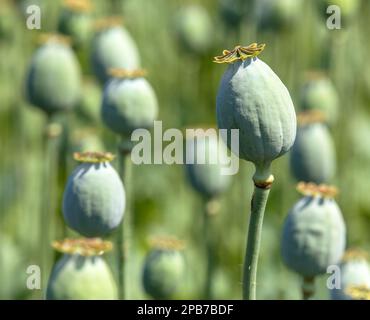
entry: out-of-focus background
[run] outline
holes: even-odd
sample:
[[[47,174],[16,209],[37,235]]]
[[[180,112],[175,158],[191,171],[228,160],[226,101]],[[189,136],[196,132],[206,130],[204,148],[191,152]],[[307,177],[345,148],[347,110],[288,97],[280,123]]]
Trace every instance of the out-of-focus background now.
[[[301,110],[302,90],[309,72],[318,71],[325,73],[332,83],[338,96],[337,119],[330,124],[330,131],[335,140],[337,157],[337,173],[332,182],[341,190],[337,198],[346,222],[348,245],[370,250],[370,181],[370,86],[369,33],[370,1],[334,1],[341,5],[342,12],[341,29],[331,30],[327,28],[326,0],[285,0],[267,1],[237,0],[93,0],[93,9],[90,14],[92,19],[121,14],[126,29],[130,32],[139,49],[143,67],[148,70],[148,79],[157,94],[160,109],[158,119],[163,121],[164,129],[211,125],[215,125],[215,100],[219,82],[226,66],[213,63],[213,57],[238,44],[247,45],[253,42],[267,43],[261,57],[275,72],[289,89],[297,112]],[[25,76],[33,54],[38,46],[39,33],[56,33],[60,15],[63,9],[62,1],[40,0],[0,0],[0,299],[39,299],[39,292],[26,289],[26,270],[29,265],[39,265],[40,212],[46,192],[43,180],[44,157],[43,144],[46,116],[42,111],[28,104],[24,94]],[[196,299],[200,295],[205,264],[201,198],[185,179],[184,168],[180,165],[141,165],[133,168],[135,178],[132,184],[134,233],[128,294],[133,300],[146,298],[141,281],[143,262],[149,248],[147,239],[156,235],[171,235],[185,241],[186,279],[181,285],[175,298]],[[241,161],[239,173],[233,177],[232,186],[221,197],[221,208],[214,231],[217,235],[216,275],[214,281],[214,297],[222,299],[240,299],[242,264],[249,216],[253,169],[251,164]],[[258,278],[258,299],[300,299],[300,278],[283,265],[280,252],[280,242],[283,220],[290,208],[300,196],[295,189],[296,182],[289,167],[289,154],[274,162],[273,171],[275,179],[266,211]],[[57,223],[52,235],[52,239],[60,239],[66,235],[61,210],[61,201],[66,179],[76,164],[72,158],[73,151],[86,144],[115,153],[117,139],[102,123],[99,117],[102,87],[94,77],[89,60],[89,44],[76,49],[86,84],[81,96],[90,109],[86,111],[82,107],[61,116],[59,121],[68,129],[68,144],[63,134],[58,143],[60,164],[55,168],[58,179],[55,208]],[[41,7],[41,30],[30,30],[26,28],[27,7],[33,3]],[[319,281],[315,298],[326,299],[328,295],[324,275]],[[179,36],[178,27],[187,18],[187,40]],[[113,257],[107,253],[108,262]]]

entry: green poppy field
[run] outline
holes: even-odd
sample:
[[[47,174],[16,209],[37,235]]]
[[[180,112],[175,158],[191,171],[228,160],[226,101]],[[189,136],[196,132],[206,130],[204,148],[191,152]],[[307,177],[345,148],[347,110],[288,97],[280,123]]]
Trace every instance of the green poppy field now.
[[[208,299],[327,300],[370,299],[370,266],[367,259],[370,248],[370,85],[369,34],[370,2],[364,0],[67,0],[0,0],[0,300],[79,299],[166,299]],[[238,129],[238,153],[230,153],[234,146],[221,141],[217,129]],[[202,164],[187,162],[192,149],[204,152],[208,159]],[[234,174],[223,174],[221,160],[238,161]],[[216,132],[216,137],[209,137],[207,132]],[[145,139],[147,149],[139,149]],[[213,156],[218,163],[208,163]]]

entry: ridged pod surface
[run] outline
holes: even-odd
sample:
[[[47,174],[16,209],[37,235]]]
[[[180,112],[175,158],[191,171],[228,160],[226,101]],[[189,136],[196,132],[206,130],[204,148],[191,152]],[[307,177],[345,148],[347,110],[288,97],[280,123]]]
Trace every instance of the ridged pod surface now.
[[[176,16],[175,25],[176,31],[181,44],[185,49],[192,53],[200,54],[205,52],[210,47],[214,33],[211,19],[208,13],[202,6],[196,5],[190,5],[180,9],[180,10]]]
[[[327,266],[336,264],[341,260],[345,247],[346,230],[340,209],[334,199],[326,198],[319,195],[307,195],[300,199],[293,207],[290,211],[284,223],[282,239],[282,246],[281,250],[284,263],[291,269],[304,277],[312,277],[326,273]]]
[[[137,69],[140,65],[140,59],[138,50],[135,42],[127,30],[120,26],[115,26],[104,29],[97,32],[92,42],[91,55],[91,59],[92,67],[96,75],[101,82],[104,83],[110,78],[109,73],[110,68]]]
[[[323,77],[318,77],[320,78],[310,80],[305,83],[302,89],[301,96],[301,104],[303,110],[319,110],[324,113],[326,119],[329,124],[332,124],[336,122],[338,117],[339,100],[337,92],[333,84],[329,78]]]
[[[117,288],[112,273],[107,264],[101,256],[91,256],[87,257],[77,254],[64,254],[57,262],[52,271],[48,283],[46,297],[47,300],[108,300],[117,299]]]
[[[143,78],[136,78],[132,79],[128,78],[113,78],[106,86],[104,90],[101,114],[104,124],[115,133],[122,135],[131,135],[132,131],[139,128],[149,128],[153,126],[153,123],[157,116],[158,110],[158,102],[154,90],[148,81]]]
[[[239,129],[239,157],[254,163],[257,169],[261,172],[269,168],[272,161],[286,153],[293,145],[296,134],[296,117],[294,107],[288,90],[279,78],[268,65],[256,57],[249,57],[243,61],[238,60],[229,66],[223,76],[219,88],[216,101],[217,109],[217,121],[220,129]],[[228,147],[231,148],[230,139],[228,139]]]
[[[259,29],[264,30],[269,30],[273,31],[286,30],[293,27],[294,24],[299,21],[299,15],[301,14],[302,6],[303,1],[299,0],[260,0],[255,2],[255,16],[257,20],[257,24]]]
[[[151,250],[145,260],[143,274],[143,283],[146,293],[155,299],[170,299],[176,292],[183,279],[185,266],[184,258],[181,252],[171,249],[166,249],[156,248]]]
[[[339,266],[340,268],[340,289],[330,289],[331,300],[350,300],[354,299],[345,291],[351,286],[362,286],[366,287],[370,289],[370,267],[368,262],[365,257],[357,256],[353,256],[352,258],[346,259],[341,262]]]
[[[90,163],[86,162],[79,165],[69,177],[64,193],[63,204],[63,210],[64,218],[68,226],[82,235],[88,237],[104,236],[113,231],[122,222],[125,206],[125,191],[121,180],[118,174],[109,162],[104,162]]]
[[[304,124],[298,126],[296,139],[291,151],[290,162],[290,166],[293,174],[297,181],[312,182],[319,184],[322,183],[330,183],[335,174],[336,170],[336,155],[334,143],[330,133],[326,125],[318,122],[314,123]]]
[[[28,72],[26,80],[26,94],[30,103],[40,108],[49,114],[70,109],[76,105],[80,96],[81,84],[81,73],[79,64],[73,52],[70,47],[62,43],[54,41],[51,39],[40,47],[34,54]]]
[[[201,136],[187,141],[187,148],[194,156],[194,164],[185,164],[186,174],[188,180],[194,189],[206,198],[212,198],[224,192],[230,186],[231,180],[230,175],[222,174],[221,170],[223,161],[226,157],[227,153],[222,141],[218,141],[217,136]],[[199,153],[205,157],[204,163],[196,163],[200,161],[200,157]]]

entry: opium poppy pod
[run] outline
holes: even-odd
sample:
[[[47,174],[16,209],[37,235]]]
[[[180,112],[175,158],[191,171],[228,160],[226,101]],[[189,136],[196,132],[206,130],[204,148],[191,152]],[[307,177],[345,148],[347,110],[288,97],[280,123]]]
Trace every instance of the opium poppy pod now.
[[[217,121],[220,129],[239,129],[239,157],[255,164],[256,168],[255,180],[265,181],[270,175],[270,165],[272,161],[286,153],[293,145],[296,134],[296,117],[294,107],[288,90],[279,78],[266,63],[256,57],[264,49],[264,45],[258,45],[254,43],[247,47],[238,46],[232,51],[224,50],[224,55],[215,58],[215,63],[226,63],[230,64],[223,76],[219,88],[216,101],[217,109]],[[232,147],[229,140],[227,146]]]
[[[338,94],[331,80],[321,72],[314,71],[307,73],[307,79],[302,88],[301,95],[301,103],[303,110],[319,110],[325,115],[325,119],[329,124],[333,124],[337,121],[338,115],[339,101]]]
[[[181,9],[176,16],[175,25],[176,31],[181,44],[185,49],[192,53],[200,54],[205,52],[210,47],[214,33],[211,19],[208,13],[202,6],[196,5],[190,5]]]
[[[52,270],[47,286],[46,299],[51,300],[108,300],[117,299],[117,289],[112,272],[107,264],[101,255],[106,251],[111,250],[111,243],[95,238],[93,239],[68,239],[52,244],[56,249],[64,254],[56,263]]]
[[[215,134],[207,135],[205,130],[203,135],[197,135],[189,137],[186,142],[187,148],[187,152],[191,152],[191,158],[194,159],[194,163],[188,163],[185,165],[186,175],[192,187],[204,197],[208,199],[215,197],[226,191],[232,181],[230,175],[222,174],[222,163],[226,158],[227,154],[226,148],[221,140],[219,141],[216,131],[211,129]]]
[[[321,113],[311,112],[302,113],[298,117],[298,127],[296,139],[293,147],[291,151],[290,164],[293,175],[299,181],[318,183],[330,183],[335,174],[336,170],[336,159],[335,146],[331,135],[326,125],[322,123]]]
[[[88,44],[92,33],[92,18],[90,14],[91,8],[91,4],[89,0],[64,0],[64,7],[60,15],[58,23],[58,31],[72,38],[73,44],[76,47],[80,47]]]
[[[138,50],[135,42],[127,30],[121,26],[121,21],[118,19],[111,18],[97,21],[96,26],[97,31],[92,41],[91,58],[92,67],[95,74],[102,83],[104,83],[110,78],[109,71],[112,68],[135,69],[139,68],[140,64],[140,59]]]
[[[153,126],[153,123],[157,116],[158,110],[158,102],[154,91],[151,85],[144,77],[146,71],[140,70],[131,70],[111,69],[110,72],[113,78],[106,86],[104,90],[101,114],[104,124],[115,133],[124,136],[130,136],[135,129],[142,128],[149,128]]]
[[[368,256],[367,252],[361,250],[355,249],[351,249],[346,251],[339,266],[340,268],[339,287],[335,287],[330,290],[331,299],[336,300],[351,300],[354,298],[347,292],[350,287],[357,286],[367,287],[370,291],[370,268],[368,260]]]
[[[73,172],[69,178],[64,192],[63,207],[64,218],[68,226],[82,235],[88,237],[94,237],[107,235],[115,229],[122,222],[125,206],[125,191],[121,180],[118,174],[109,162],[114,158],[110,153],[86,152],[84,153],[75,153],[75,160],[82,162]]]
[[[246,18],[248,10],[252,5],[252,1],[248,0],[219,0],[219,8],[221,16],[225,24],[230,27],[238,27],[243,20],[243,18]]]
[[[34,54],[29,69],[26,80],[26,94],[30,103],[40,108],[49,114],[70,109],[76,105],[80,96],[81,82],[81,73],[79,64],[73,52],[69,46],[66,38],[59,36],[45,36],[45,42]]]
[[[300,183],[297,188],[305,195],[293,207],[290,211],[284,223],[282,239],[282,254],[283,260],[288,267],[302,276],[306,278],[312,278],[318,275],[326,273],[328,266],[336,264],[340,261],[344,253],[345,246],[346,230],[341,211],[333,197],[335,193],[335,188],[322,185]]]
[[[279,30],[287,30],[292,27],[298,22],[301,13],[303,1],[301,0],[261,0],[255,2],[255,15],[259,29],[264,30],[269,30],[274,31]]]
[[[153,247],[145,259],[143,273],[143,285],[145,290],[148,295],[155,299],[171,299],[181,284],[184,279],[185,263],[181,250],[183,246],[181,242],[173,239],[166,239],[156,239],[154,242]]]

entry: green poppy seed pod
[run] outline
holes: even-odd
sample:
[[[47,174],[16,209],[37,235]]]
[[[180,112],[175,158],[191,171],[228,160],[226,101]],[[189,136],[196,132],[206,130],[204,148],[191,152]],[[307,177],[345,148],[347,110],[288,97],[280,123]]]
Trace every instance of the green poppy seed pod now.
[[[143,285],[146,293],[154,299],[168,299],[172,298],[182,281],[184,276],[185,263],[183,255],[180,249],[182,248],[182,244],[172,239],[161,239],[156,241],[154,248],[150,251],[145,260],[143,272]]]
[[[73,108],[77,103],[80,97],[81,83],[81,72],[79,64],[72,50],[66,43],[64,38],[60,36],[52,36],[34,53],[26,79],[26,94],[29,102],[45,111],[48,115],[56,112],[63,111]]]
[[[284,30],[288,30],[294,26],[299,20],[302,13],[302,0],[260,0],[255,2],[255,17],[257,21],[257,25],[260,30],[280,31]]]
[[[337,120],[338,116],[339,100],[337,92],[331,80],[319,72],[310,72],[307,77],[308,78],[302,88],[301,97],[301,104],[303,110],[318,110],[322,112],[325,116],[326,121],[330,124],[334,124]]]
[[[111,244],[108,242],[104,242],[99,239],[67,239],[61,242],[55,242],[54,247],[65,254],[57,261],[53,268],[48,281],[46,296],[46,300],[112,300],[118,298],[117,289],[111,270],[105,261],[100,255],[105,251],[110,250]]]
[[[251,5],[251,1],[245,0],[219,0],[219,8],[221,16],[225,24],[230,27],[235,28],[239,26],[242,21],[246,16],[248,9]]]
[[[138,50],[136,44],[127,30],[118,24],[119,20],[113,18],[96,22],[98,30],[92,42],[91,59],[92,66],[95,74],[102,83],[105,83],[110,78],[109,74],[109,70],[113,68],[132,69],[137,69],[140,65],[140,59]]]
[[[84,236],[89,237],[105,236],[114,230],[122,222],[125,206],[125,191],[121,180],[118,174],[109,162],[113,159],[113,155],[109,153],[88,152],[84,153],[75,153],[75,160],[82,162],[73,172],[69,178],[64,192],[63,205],[63,212],[65,221],[69,227]]]
[[[293,145],[296,133],[296,116],[292,100],[286,87],[269,66],[256,57],[264,48],[264,45],[258,45],[254,43],[247,47],[238,46],[232,51],[224,50],[224,55],[215,58],[216,63],[231,63],[224,74],[218,91],[216,103],[217,107],[217,120],[219,128],[228,130],[239,129],[239,153],[232,149],[231,142],[228,138],[228,147],[241,158],[254,163],[256,167],[255,181],[266,181],[270,175],[270,165],[272,161],[286,153]]]
[[[101,111],[101,116],[105,125],[115,133],[125,136],[130,136],[135,129],[142,128],[149,128],[153,126],[153,123],[157,116],[158,110],[158,102],[154,90],[148,81],[144,77],[145,71],[141,70],[136,70],[132,71],[117,69],[112,69],[110,72],[113,78],[106,86],[104,90]]]
[[[63,9],[59,18],[58,25],[58,32],[67,36],[71,37],[74,47],[80,47],[85,46],[89,43],[92,33],[92,18],[89,13],[91,10],[91,4],[89,0],[65,0]]]
[[[187,150],[189,150],[189,156],[195,161],[192,164],[188,163],[185,166],[186,176],[192,187],[204,197],[209,199],[217,196],[226,191],[231,182],[231,175],[222,174],[222,163],[225,163],[227,152],[223,142],[218,140],[216,131],[213,132],[216,134],[208,136],[206,133],[200,136],[198,135],[187,139]]]
[[[340,268],[340,288],[335,288],[330,290],[331,300],[352,300],[353,298],[347,292],[348,288],[352,286],[361,286],[366,287],[370,290],[370,267],[368,261],[368,257],[367,253],[360,250],[351,249],[353,250],[347,250],[339,266]]]
[[[293,174],[297,181],[312,182],[317,184],[330,182],[334,176],[336,171],[336,156],[334,143],[330,133],[326,125],[322,123],[316,118],[315,113],[302,113],[298,118],[298,126],[296,139],[291,151],[290,160],[290,166]]]
[[[202,6],[196,5],[189,5],[181,9],[176,16],[175,23],[175,29],[180,42],[184,49],[196,54],[201,54],[208,50],[210,47],[214,33],[211,19],[208,13]]]
[[[293,206],[284,222],[281,251],[284,263],[291,269],[306,278],[311,278],[326,273],[327,267],[338,263],[343,256],[345,245],[346,230],[340,209],[333,198],[335,192],[334,188],[322,185],[318,186],[310,183],[309,184],[301,183],[297,188],[306,195]]]
[[[102,97],[102,91],[100,87],[96,82],[91,79],[87,79],[87,80],[83,82],[81,96],[79,103],[76,106],[76,113],[80,119],[89,123],[96,123],[100,122],[100,109]]]

